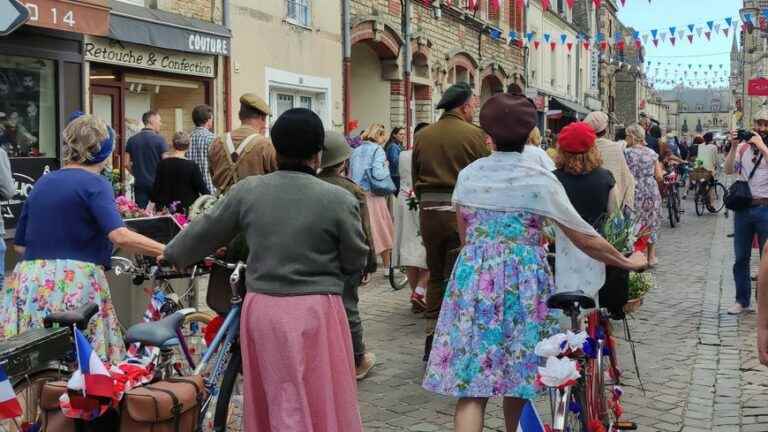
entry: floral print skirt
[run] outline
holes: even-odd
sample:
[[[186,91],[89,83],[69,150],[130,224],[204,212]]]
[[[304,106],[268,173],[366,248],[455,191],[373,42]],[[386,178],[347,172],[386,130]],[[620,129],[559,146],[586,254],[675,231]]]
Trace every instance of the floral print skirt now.
[[[478,220],[487,217],[495,218],[492,212],[480,211],[470,217],[466,244],[457,261],[442,304],[432,349],[423,384],[424,389],[440,394],[457,397],[483,397],[502,396],[534,399],[540,389],[536,386],[535,379],[540,360],[534,352],[535,345],[542,339],[560,331],[558,316],[547,308],[546,301],[555,291],[552,275],[546,260],[546,251],[537,243],[540,236],[539,219],[525,214],[509,214],[494,222]]]
[[[108,285],[103,269],[95,264],[72,260],[56,259],[58,260],[36,260],[19,262],[2,288],[3,294],[0,298],[0,310],[4,311],[0,317],[0,340],[18,335],[29,329],[42,327],[44,317],[51,313],[75,309],[87,303],[96,303],[99,307],[99,312],[91,319],[86,334],[92,347],[102,360],[117,363],[123,360],[125,355],[125,347],[122,330],[114,310]]]

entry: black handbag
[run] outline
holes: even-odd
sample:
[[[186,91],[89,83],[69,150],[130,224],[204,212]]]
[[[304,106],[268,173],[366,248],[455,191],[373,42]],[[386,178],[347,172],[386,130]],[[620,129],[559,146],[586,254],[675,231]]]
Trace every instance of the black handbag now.
[[[761,153],[750,174],[746,181],[742,180],[737,181],[732,184],[724,198],[726,208],[733,211],[740,211],[749,207],[752,202],[752,194],[748,183],[752,178],[763,159],[763,154]]]

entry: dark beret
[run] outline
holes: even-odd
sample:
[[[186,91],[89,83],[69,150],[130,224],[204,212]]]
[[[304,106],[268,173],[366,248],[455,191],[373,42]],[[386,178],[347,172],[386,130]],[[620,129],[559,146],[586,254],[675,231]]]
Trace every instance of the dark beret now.
[[[536,108],[531,100],[522,95],[505,93],[500,93],[486,101],[480,112],[480,125],[496,142],[515,143],[525,143],[536,124],[537,116]]]
[[[322,121],[315,113],[308,109],[302,108],[295,108],[284,112],[275,122],[270,131],[270,135],[277,154],[285,157],[299,159],[308,159],[324,149],[325,131]]]
[[[460,82],[449,87],[444,93],[436,108],[438,109],[451,110],[464,104],[472,97],[472,88],[467,82]]]

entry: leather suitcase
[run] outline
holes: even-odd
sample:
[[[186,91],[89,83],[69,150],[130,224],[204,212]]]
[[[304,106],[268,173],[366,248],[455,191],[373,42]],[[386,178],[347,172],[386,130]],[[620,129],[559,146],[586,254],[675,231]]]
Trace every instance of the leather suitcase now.
[[[67,390],[67,381],[54,381],[45,383],[41,391],[40,402],[40,413],[42,425],[41,432],[77,432],[75,420],[65,417],[60,408],[59,403],[59,399]]]
[[[190,376],[192,377],[175,378],[146,385],[132,389],[126,393],[121,404],[121,413],[120,430],[134,432],[193,432],[197,429],[199,413],[199,407],[206,396],[202,376]]]
[[[35,328],[9,339],[0,342],[0,361],[5,362],[4,368],[12,383],[16,383],[20,379],[26,375],[42,369],[47,369],[51,362],[70,360],[73,356],[73,344],[71,328]]]
[[[67,390],[67,381],[52,381],[44,384],[41,392],[40,401],[41,432],[93,432],[116,431],[118,423],[119,417],[115,410],[110,408],[102,416],[87,422],[80,420],[72,419],[65,416],[60,409],[59,399]]]

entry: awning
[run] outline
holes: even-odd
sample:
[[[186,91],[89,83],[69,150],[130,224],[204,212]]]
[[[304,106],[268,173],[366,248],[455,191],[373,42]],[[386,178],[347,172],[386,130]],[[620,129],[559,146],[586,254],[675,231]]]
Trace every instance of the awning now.
[[[586,115],[591,112],[585,107],[575,102],[564,99],[558,97],[552,96],[550,99],[550,109],[554,109],[561,108],[567,111],[573,112],[577,114]],[[553,106],[553,101],[554,103],[555,106]]]
[[[111,8],[110,31],[109,37],[117,40],[173,50],[202,54],[230,55],[230,47],[231,31],[226,27],[212,23],[187,17],[169,12],[132,5],[120,1],[110,0],[109,4]]]

